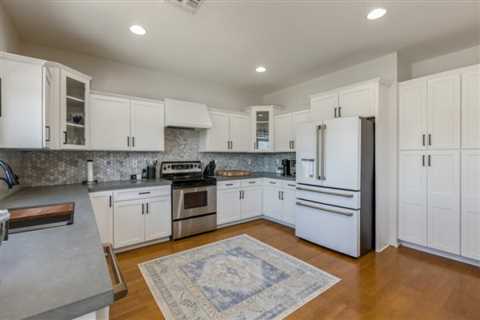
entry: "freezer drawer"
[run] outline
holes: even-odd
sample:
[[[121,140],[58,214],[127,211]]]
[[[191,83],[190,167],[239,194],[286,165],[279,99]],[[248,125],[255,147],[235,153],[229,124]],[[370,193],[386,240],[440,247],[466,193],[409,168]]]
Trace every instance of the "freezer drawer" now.
[[[361,203],[361,193],[357,191],[351,191],[341,190],[330,188],[325,188],[298,183],[296,189],[296,198],[301,199],[313,201],[330,205],[338,206],[353,209],[360,209]]]
[[[297,200],[296,205],[296,236],[325,247],[348,255],[354,257],[360,257],[360,210],[352,210],[323,205],[309,201]]]

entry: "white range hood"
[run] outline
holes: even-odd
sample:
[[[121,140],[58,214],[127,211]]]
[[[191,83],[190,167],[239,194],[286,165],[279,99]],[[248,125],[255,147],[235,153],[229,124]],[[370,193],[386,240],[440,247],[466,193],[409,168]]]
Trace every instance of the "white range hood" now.
[[[184,101],[171,99],[165,99],[165,125],[168,127],[197,128],[207,129],[212,127],[212,123],[209,114],[207,105],[203,104]]]

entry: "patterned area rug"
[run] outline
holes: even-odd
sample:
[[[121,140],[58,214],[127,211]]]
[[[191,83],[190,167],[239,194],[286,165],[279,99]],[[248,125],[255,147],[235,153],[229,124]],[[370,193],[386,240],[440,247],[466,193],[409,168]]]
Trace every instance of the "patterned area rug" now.
[[[182,319],[211,320],[215,319],[250,320],[282,319],[338,282],[340,279],[261,242],[247,235],[242,235],[146,262],[139,265],[140,269],[162,312],[167,319],[178,320]]]

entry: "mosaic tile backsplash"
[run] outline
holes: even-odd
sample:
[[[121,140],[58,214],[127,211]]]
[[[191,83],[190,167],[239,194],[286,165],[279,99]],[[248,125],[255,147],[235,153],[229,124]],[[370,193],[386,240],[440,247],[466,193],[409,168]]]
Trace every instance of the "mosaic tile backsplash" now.
[[[10,163],[21,178],[21,184],[32,186],[80,183],[86,179],[86,161],[91,158],[94,162],[94,177],[100,181],[128,180],[132,174],[141,173],[142,169],[155,160],[164,161],[199,160],[205,165],[212,160],[216,161],[217,169],[240,169],[258,171],[274,172],[279,165],[282,158],[294,159],[294,153],[263,154],[243,153],[199,153],[199,135],[198,131],[190,129],[166,128],[165,133],[165,152],[121,152],[87,151],[4,151],[0,150],[0,158]]]

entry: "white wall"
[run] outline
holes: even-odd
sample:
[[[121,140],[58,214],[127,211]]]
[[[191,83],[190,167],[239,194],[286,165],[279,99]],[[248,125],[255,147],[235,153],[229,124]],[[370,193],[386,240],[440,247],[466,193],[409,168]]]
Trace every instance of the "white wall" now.
[[[447,54],[411,63],[410,77],[411,79],[433,74],[480,63],[480,45],[457,51]]]
[[[260,99],[256,96],[240,90],[220,84],[204,81],[200,79],[187,79],[174,74],[133,66],[102,58],[30,44],[22,43],[20,49],[21,54],[62,63],[93,77],[91,89],[96,90],[155,99],[170,98],[175,98],[204,103],[212,107],[238,110],[247,106],[258,103]]]
[[[264,104],[272,104],[284,106],[288,110],[298,110],[303,109],[310,104],[310,95],[323,92],[328,90],[358,82],[379,77],[389,82],[396,82],[396,64],[397,56],[395,52],[378,58],[337,71],[329,74],[323,75],[311,80],[274,92],[268,94],[263,97]]]
[[[15,52],[18,48],[19,44],[19,40],[18,35],[12,22],[10,18],[6,13],[0,1],[0,51]]]
[[[326,91],[358,82],[380,77],[384,81],[390,85],[385,91],[385,95],[376,119],[376,214],[377,228],[376,232],[377,250],[382,249],[390,244],[396,244],[397,234],[397,131],[397,96],[398,58],[396,52],[337,71],[266,95],[262,98],[265,104],[274,104],[283,106],[289,111],[303,109],[310,105],[310,95]]]

